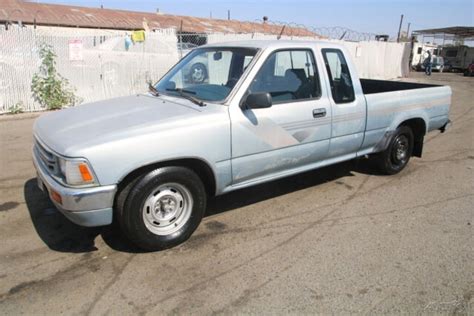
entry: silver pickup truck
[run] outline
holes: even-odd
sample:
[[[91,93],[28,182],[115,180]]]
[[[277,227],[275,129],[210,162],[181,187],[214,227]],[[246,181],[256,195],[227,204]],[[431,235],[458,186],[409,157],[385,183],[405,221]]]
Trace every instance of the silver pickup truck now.
[[[151,85],[149,93],[97,102],[42,115],[35,123],[33,159],[38,175],[39,186],[48,193],[54,204],[71,221],[84,226],[109,225],[115,220],[125,235],[140,247],[149,250],[165,249],[185,241],[196,229],[205,213],[207,197],[213,196],[362,156],[369,156],[383,173],[396,174],[406,166],[411,156],[421,157],[424,137],[428,132],[436,130],[444,131],[449,125],[451,87],[413,83],[359,79],[355,68],[343,46],[324,42],[276,41],[246,41],[202,46],[190,52],[155,85]],[[207,78],[198,84],[187,79],[189,66],[197,60],[207,60]]]

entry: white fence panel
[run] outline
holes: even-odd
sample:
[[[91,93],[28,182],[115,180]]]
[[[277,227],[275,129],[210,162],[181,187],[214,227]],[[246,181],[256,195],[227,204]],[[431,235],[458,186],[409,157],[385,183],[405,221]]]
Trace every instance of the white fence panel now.
[[[126,49],[125,40],[131,32],[106,30],[45,27],[38,28],[10,26],[8,30],[0,26],[0,113],[8,112],[11,106],[20,104],[24,111],[34,111],[45,110],[31,96],[31,79],[38,70],[41,62],[38,55],[40,44],[46,43],[52,46],[57,56],[57,71],[70,82],[70,86],[77,90],[75,94],[85,102],[89,102],[146,91],[146,81],[156,81],[173,65],[178,61],[179,57],[176,31],[172,29],[158,30],[146,33],[144,42],[138,42]],[[408,62],[410,51],[409,44],[371,41],[354,42],[344,41],[335,41],[346,46],[362,78],[389,79],[406,76],[409,70]],[[242,40],[277,39],[277,35],[270,35],[257,33],[249,34],[234,34],[215,33],[207,35],[207,43],[213,43]],[[282,36],[281,39],[305,40],[315,40],[310,38]],[[71,47],[71,41],[79,44]]]
[[[345,46],[351,55],[353,61],[358,71],[359,77],[369,79],[393,79],[407,76],[409,72],[409,67],[410,43],[402,43],[371,41],[352,42],[346,41],[332,40]]]
[[[38,53],[42,42],[51,45],[57,57],[56,62],[58,72],[64,77],[69,80],[70,86],[77,90],[75,94],[85,102],[89,102],[146,91],[146,80],[156,81],[174,64],[178,61],[177,38],[174,30],[160,30],[146,33],[144,42],[138,42],[132,45],[126,50],[125,39],[129,34],[124,31],[95,30],[64,28],[26,28],[10,27],[10,30],[0,29],[0,113],[6,113],[12,105],[21,104],[25,112],[43,110],[38,103],[33,100],[30,89],[32,76],[37,72],[41,62]],[[75,56],[71,56],[71,41],[80,44]]]
[[[368,41],[354,42],[339,40],[330,40],[339,43],[345,46],[349,51],[361,78],[380,79],[391,79],[405,76],[409,73],[408,64],[410,44],[406,43],[381,42],[377,41]],[[277,35],[269,35],[256,33],[252,34],[231,34],[216,33],[208,35],[208,43],[214,43],[230,41],[247,40],[273,40],[277,39]],[[314,41],[316,38],[306,37],[296,37],[282,36],[281,39],[304,40]]]

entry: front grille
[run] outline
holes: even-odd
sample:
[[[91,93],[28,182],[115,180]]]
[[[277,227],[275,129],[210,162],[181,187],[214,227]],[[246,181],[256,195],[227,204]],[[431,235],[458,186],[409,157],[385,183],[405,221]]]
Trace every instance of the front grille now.
[[[52,176],[60,177],[60,172],[58,158],[52,152],[48,150],[36,140],[35,139],[35,143],[34,147],[38,157],[44,166],[49,172]]]

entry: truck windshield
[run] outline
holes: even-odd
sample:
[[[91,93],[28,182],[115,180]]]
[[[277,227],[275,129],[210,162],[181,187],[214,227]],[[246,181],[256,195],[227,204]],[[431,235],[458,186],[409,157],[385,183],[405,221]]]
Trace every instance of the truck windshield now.
[[[191,96],[195,99],[205,101],[223,101],[230,93],[256,54],[258,49],[248,48],[213,47],[211,48],[199,48],[192,51],[186,56],[169,72],[157,83],[156,90],[161,94],[181,97],[185,94]]]

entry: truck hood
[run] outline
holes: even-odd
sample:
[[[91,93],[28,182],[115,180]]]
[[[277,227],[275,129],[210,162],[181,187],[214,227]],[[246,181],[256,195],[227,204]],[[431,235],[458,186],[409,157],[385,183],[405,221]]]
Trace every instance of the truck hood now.
[[[202,115],[203,109],[186,100],[168,97],[155,97],[146,94],[112,99],[86,104],[71,108],[45,114],[37,119],[34,126],[34,133],[37,138],[57,153],[67,156],[71,155],[71,150],[119,138],[125,135],[134,135],[140,131],[154,129],[169,122],[183,121],[195,116]]]

